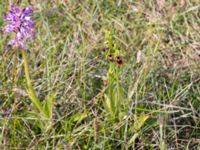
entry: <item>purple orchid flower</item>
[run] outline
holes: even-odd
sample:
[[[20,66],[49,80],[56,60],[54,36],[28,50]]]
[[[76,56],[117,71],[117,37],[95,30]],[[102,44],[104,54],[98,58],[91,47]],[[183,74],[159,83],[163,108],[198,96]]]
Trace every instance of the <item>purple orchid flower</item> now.
[[[3,30],[4,33],[15,33],[15,38],[8,42],[8,45],[11,45],[13,49],[14,48],[19,47],[23,49],[24,50],[26,49],[25,42],[28,41],[26,40],[31,38],[35,35],[34,28],[35,24],[33,20],[31,18],[33,11],[32,7],[18,8],[20,7],[14,6],[12,4],[10,11],[5,15],[4,20],[8,23],[6,27]]]

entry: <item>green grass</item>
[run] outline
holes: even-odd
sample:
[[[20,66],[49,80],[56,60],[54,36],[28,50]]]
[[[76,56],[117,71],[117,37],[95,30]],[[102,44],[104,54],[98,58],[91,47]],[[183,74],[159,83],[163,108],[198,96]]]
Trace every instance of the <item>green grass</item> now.
[[[199,10],[200,6],[198,0],[177,1],[173,0],[85,0],[59,0],[52,2],[39,0],[30,2],[34,8],[34,16],[37,34],[33,41],[28,44],[28,60],[31,79],[34,88],[40,100],[44,103],[47,96],[56,93],[54,101],[53,112],[51,123],[45,120],[31,102],[26,90],[27,86],[24,74],[23,61],[20,51],[5,50],[6,44],[11,37],[0,34],[0,149],[68,149],[153,149],[174,149],[178,150],[185,149],[200,149],[200,71],[200,44],[200,14]],[[112,54],[122,56],[123,64],[119,66],[109,61],[107,55],[111,52],[103,52],[103,49],[108,47],[108,40],[105,36],[105,31],[111,31],[112,41],[117,47],[109,47]],[[9,8],[9,1],[0,0],[0,28],[4,27],[3,16]],[[19,6],[26,6],[30,5],[28,1],[22,0]],[[112,107],[108,107],[110,101]]]

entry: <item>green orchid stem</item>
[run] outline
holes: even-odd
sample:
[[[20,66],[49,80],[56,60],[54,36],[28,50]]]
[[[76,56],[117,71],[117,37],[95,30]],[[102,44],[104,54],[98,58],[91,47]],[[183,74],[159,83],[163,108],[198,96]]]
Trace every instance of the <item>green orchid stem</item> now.
[[[25,50],[22,50],[22,54],[24,61],[24,66],[26,81],[27,81],[28,91],[29,96],[34,105],[36,106],[38,110],[44,114],[46,117],[46,114],[44,113],[42,105],[36,94],[36,93],[32,86],[29,73],[28,64],[27,55]]]

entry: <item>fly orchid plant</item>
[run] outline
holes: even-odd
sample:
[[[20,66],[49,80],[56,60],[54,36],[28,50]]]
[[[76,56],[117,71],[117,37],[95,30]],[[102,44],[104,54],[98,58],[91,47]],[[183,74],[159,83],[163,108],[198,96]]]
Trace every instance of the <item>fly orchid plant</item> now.
[[[7,24],[3,29],[3,33],[5,33],[14,34],[14,38],[8,42],[8,45],[12,47],[14,49],[21,49],[22,56],[24,61],[24,66],[25,74],[27,85],[27,90],[29,97],[34,105],[45,118],[50,119],[52,118],[53,96],[49,96],[43,105],[37,96],[35,91],[31,83],[28,66],[27,51],[27,47],[26,42],[34,37],[35,33],[35,23],[32,18],[33,11],[33,7],[26,7],[22,8],[12,5],[10,11],[5,15],[4,19]]]
[[[106,109],[114,120],[119,120],[124,116],[126,109],[126,105],[124,99],[124,91],[120,81],[120,76],[119,78],[120,73],[120,69],[122,69],[123,62],[121,57],[122,53],[117,46],[117,43],[113,38],[112,32],[108,31],[106,31],[105,34],[105,43],[106,47],[104,50],[106,57],[109,61],[109,65],[108,72],[106,78],[108,86],[107,90],[104,96],[105,102],[104,100],[104,105]]]

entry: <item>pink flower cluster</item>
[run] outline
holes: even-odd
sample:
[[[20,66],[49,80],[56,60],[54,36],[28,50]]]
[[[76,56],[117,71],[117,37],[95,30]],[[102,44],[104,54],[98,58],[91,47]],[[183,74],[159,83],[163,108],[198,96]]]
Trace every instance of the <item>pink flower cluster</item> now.
[[[5,32],[10,33],[15,33],[15,38],[8,42],[8,45],[10,45],[14,48],[19,47],[23,49],[26,49],[26,45],[25,44],[27,40],[28,39],[33,37],[35,33],[34,30],[35,24],[33,20],[31,18],[33,11],[32,7],[30,7],[20,8],[15,6],[11,6],[11,8],[9,12],[5,15],[4,20],[8,23],[6,27],[3,30],[4,34]]]

